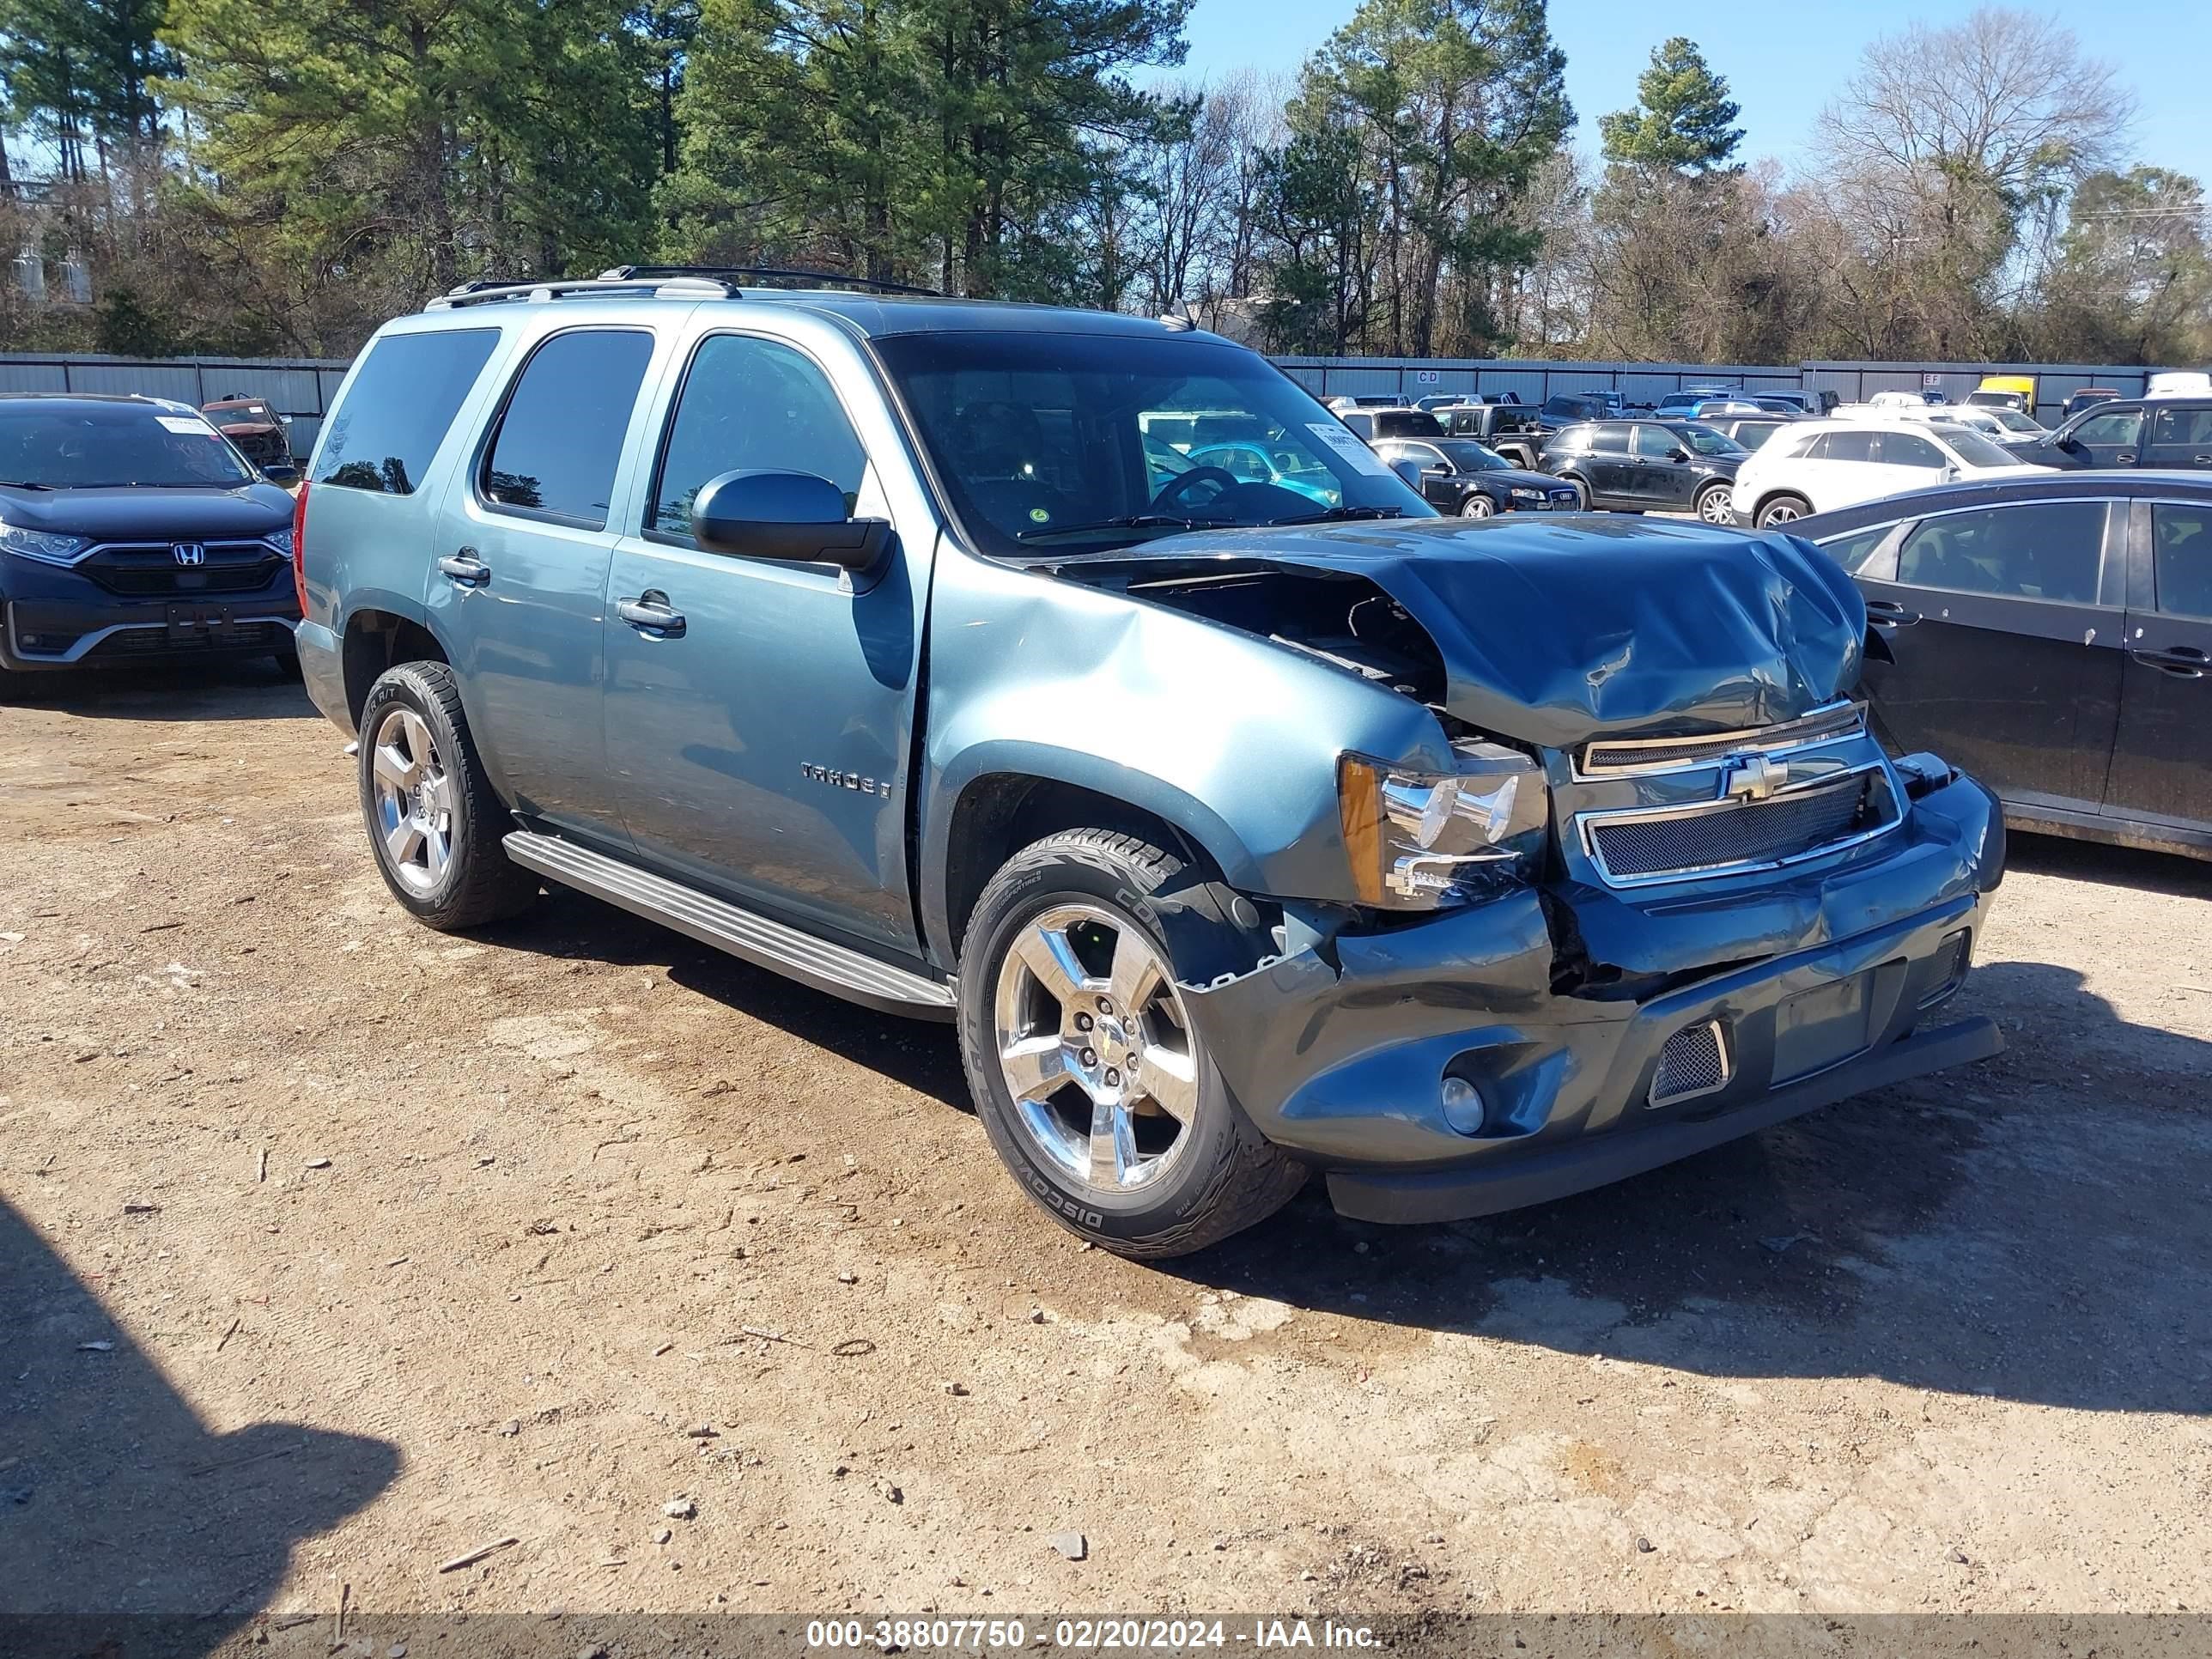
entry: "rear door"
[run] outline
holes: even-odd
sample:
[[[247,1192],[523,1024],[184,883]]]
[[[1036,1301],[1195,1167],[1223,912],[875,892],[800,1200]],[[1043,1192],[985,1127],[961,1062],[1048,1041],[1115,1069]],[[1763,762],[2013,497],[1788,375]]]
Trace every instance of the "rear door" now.
[[[621,461],[656,342],[649,329],[587,326],[561,330],[535,344],[510,382],[486,438],[450,486],[441,514],[427,607],[452,656],[475,735],[504,793],[519,811],[599,841],[623,844],[622,817],[610,790],[600,718],[605,594],[616,532],[611,527]]]
[[[1882,726],[1903,750],[1931,750],[1978,778],[2011,803],[2091,816],[2100,809],[2118,720],[2124,609],[2124,513],[2105,500],[2063,500],[1961,510],[1924,518],[1856,574],[1868,603],[1909,622],[1883,630],[1895,662],[1870,666],[1866,682]]]
[[[2136,554],[2130,591],[2119,730],[2106,795],[2107,812],[2212,836],[2212,506],[2205,502],[2132,502],[2131,542]]]
[[[1589,449],[1577,466],[1589,485],[1594,501],[1604,505],[1632,505],[1633,460],[1630,453],[1630,427],[1621,423],[1601,423],[1593,427]]]
[[[2146,468],[2177,470],[2212,470],[2212,404],[2179,403],[2154,407],[2150,413],[2140,462]]]

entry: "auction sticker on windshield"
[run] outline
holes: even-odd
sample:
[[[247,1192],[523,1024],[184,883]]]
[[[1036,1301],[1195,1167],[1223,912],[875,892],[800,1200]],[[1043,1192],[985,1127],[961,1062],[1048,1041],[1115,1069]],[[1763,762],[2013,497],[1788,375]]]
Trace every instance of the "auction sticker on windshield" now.
[[[1362,440],[1338,422],[1310,422],[1308,429],[1361,472],[1372,476],[1389,476],[1389,469]]]

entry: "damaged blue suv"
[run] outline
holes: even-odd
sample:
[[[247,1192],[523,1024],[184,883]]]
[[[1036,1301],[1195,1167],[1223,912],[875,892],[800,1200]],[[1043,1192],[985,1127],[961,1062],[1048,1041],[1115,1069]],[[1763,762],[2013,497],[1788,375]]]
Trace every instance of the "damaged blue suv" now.
[[[1107,1249],[1153,1257],[1199,1249],[1269,1214],[1318,1170],[1340,1212],[1378,1221],[1461,1218],[1543,1200],[1638,1172],[1856,1093],[1997,1051],[1990,1020],[1947,1020],[2004,857],[1992,796],[1934,757],[1886,755],[1849,696],[1878,636],[1843,570],[1786,535],[1588,516],[1443,521],[1339,421],[1258,356],[1181,323],[863,290],[764,273],[626,267],[594,280],[459,290],[381,330],[356,362],[320,435],[297,521],[301,660],[317,704],[358,741],[358,791],[373,854],[397,902],[434,928],[469,928],[520,912],[550,879],[874,1010],[954,1021],[983,1128],[1022,1186],[1063,1224]],[[1234,473],[1203,459],[1226,444],[1267,459]]]

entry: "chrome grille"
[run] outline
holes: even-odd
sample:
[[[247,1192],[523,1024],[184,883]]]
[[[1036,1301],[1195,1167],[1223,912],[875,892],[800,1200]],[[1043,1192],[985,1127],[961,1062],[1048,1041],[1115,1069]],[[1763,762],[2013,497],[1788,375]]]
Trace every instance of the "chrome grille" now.
[[[1648,1096],[1649,1103],[1656,1108],[1718,1091],[1726,1086],[1732,1075],[1732,1064],[1720,1022],[1713,1021],[1678,1032],[1663,1048]]]
[[[1790,722],[1750,731],[1701,737],[1635,739],[1601,739],[1588,744],[1583,752],[1580,771],[1584,777],[1696,766],[1740,753],[1768,753],[1857,734],[1864,729],[1863,709],[1857,705],[1839,702]]]
[[[1585,815],[1582,822],[1587,850],[1605,879],[1617,885],[1774,866],[1805,857],[1890,827],[1899,817],[1894,799],[1880,769],[1864,768],[1826,782],[1794,787],[1763,801],[1723,799],[1680,807]]]

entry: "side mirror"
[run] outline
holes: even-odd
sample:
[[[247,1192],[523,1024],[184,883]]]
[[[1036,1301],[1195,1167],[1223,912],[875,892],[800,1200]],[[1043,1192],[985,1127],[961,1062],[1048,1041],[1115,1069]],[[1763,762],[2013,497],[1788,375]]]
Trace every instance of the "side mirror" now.
[[[700,547],[719,553],[795,562],[827,563],[855,572],[867,568],[880,556],[891,534],[887,520],[851,519],[842,493],[830,480],[811,474],[740,469],[715,476],[697,492],[690,513],[692,532]]]
[[[1955,465],[1947,465],[1941,468],[1939,476],[1943,483],[1955,482],[1960,476],[1959,470]]]
[[[1420,475],[1423,479],[1444,479],[1451,476],[1450,469],[1439,465],[1431,464],[1422,468]]]
[[[296,482],[301,476],[299,465],[289,463],[270,463],[263,465],[260,470],[264,478],[275,483],[288,485]]]
[[[1689,453],[1686,449],[1677,447],[1668,452],[1668,459],[1672,462],[1680,463],[1688,461],[1691,458]]]
[[[2072,436],[2060,437],[2056,441],[2056,447],[2066,453],[2078,454],[2085,452],[2085,447],[2079,439]]]

